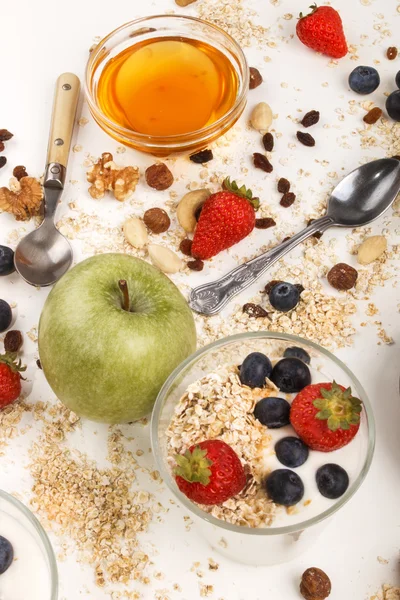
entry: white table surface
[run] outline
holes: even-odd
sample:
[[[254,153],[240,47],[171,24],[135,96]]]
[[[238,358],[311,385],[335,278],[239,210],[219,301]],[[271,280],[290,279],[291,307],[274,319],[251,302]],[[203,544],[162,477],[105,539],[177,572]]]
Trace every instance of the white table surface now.
[[[380,310],[379,318],[396,344],[377,344],[376,327],[358,328],[352,347],[336,352],[362,381],[373,403],[377,424],[377,448],[370,474],[356,497],[337,514],[315,546],[295,562],[271,568],[252,568],[231,563],[213,552],[193,530],[185,531],[182,508],[172,507],[162,523],[154,521],[141,541],[155,563],[149,571],[163,571],[164,580],[153,579],[147,588],[134,583],[126,589],[138,589],[144,599],[156,598],[156,591],[164,588],[171,599],[193,600],[200,597],[199,582],[214,585],[213,598],[229,600],[297,600],[299,575],[310,565],[325,569],[333,581],[332,599],[365,599],[387,581],[399,585],[400,498],[400,407],[398,384],[400,371],[398,314],[399,290],[389,281],[383,289],[377,289],[372,299]],[[387,47],[400,41],[394,35],[400,24],[399,0],[341,1],[332,2],[341,11],[349,42],[358,45],[358,62],[345,58],[332,69],[327,58],[310,52],[291,36],[296,20],[283,20],[282,15],[306,10],[307,1],[286,0],[251,2],[247,4],[260,12],[254,20],[270,28],[277,47],[245,48],[250,64],[261,68],[265,84],[249,94],[249,106],[260,100],[267,100],[279,116],[273,125],[286,136],[279,152],[290,160],[280,173],[295,182],[303,211],[318,203],[341,175],[367,159],[381,156],[380,149],[361,150],[359,136],[350,133],[361,127],[363,111],[349,115],[348,103],[353,97],[346,85],[347,74],[358,64],[371,64],[374,59],[380,60],[381,88],[370,98],[383,105],[383,92],[393,89],[393,79],[400,62],[390,63],[384,56]],[[120,24],[137,17],[176,9],[173,0],[115,0],[108,2],[70,0],[63,4],[48,0],[1,2],[0,125],[16,134],[5,150],[9,165],[0,172],[0,184],[6,186],[13,166],[23,163],[33,176],[43,173],[54,81],[61,71],[74,71],[82,78],[89,48],[95,36],[104,35]],[[117,144],[91,122],[84,128],[76,128],[76,143],[83,145],[83,152],[71,154],[68,176],[79,183],[68,184],[58,218],[68,214],[67,202],[75,201],[82,210],[97,213],[101,219],[121,225],[125,215],[135,211],[135,200],[120,207],[111,197],[98,203],[89,198],[85,181],[84,151],[98,157],[102,151],[115,152]],[[0,460],[0,487],[29,501],[31,482],[26,466],[28,447],[39,434],[39,425],[34,423],[31,431],[12,440]],[[36,325],[48,291],[31,288],[14,275],[0,280],[0,297],[17,304],[15,327],[26,333]],[[95,588],[92,568],[78,564],[73,554],[59,564],[62,598],[73,600],[79,598],[108,599],[113,588]],[[316,152],[299,146],[288,148],[287,138],[296,128],[286,115],[296,116],[296,110],[320,109],[323,121],[335,126],[329,129],[312,129],[320,144]],[[258,149],[258,135],[244,128],[249,111],[248,107],[239,127],[240,135],[217,157],[216,168],[223,172],[223,156],[233,157],[227,174],[235,175],[234,162]],[[107,427],[85,423],[69,443],[95,457],[106,455]],[[42,373],[36,368],[37,347],[25,336],[24,360],[29,364],[29,401],[54,399]],[[248,180],[276,205],[275,179],[251,168],[250,160]],[[183,175],[173,188],[182,193],[199,169],[180,158],[173,166],[175,172]],[[192,275],[192,281],[210,279],[234,264],[233,253],[226,253],[215,262],[214,270]],[[0,244],[17,227],[21,235],[34,225],[15,222],[12,217],[3,213],[0,217]],[[159,204],[169,196],[150,191],[142,181],[135,194],[148,206]],[[169,493],[144,474],[139,483],[167,505]],[[150,165],[153,160],[129,150],[117,158],[124,164]],[[394,244],[399,221],[390,215],[373,226],[374,233],[387,226]],[[143,449],[149,447],[148,428],[131,426],[129,430]],[[260,247],[262,239],[272,239],[272,233],[256,232],[250,240]],[[300,214],[286,225],[295,232],[305,221]],[[207,558],[211,556],[220,563],[219,571],[208,571]],[[197,560],[205,574],[201,580],[190,569]],[[83,255],[80,241],[72,241],[77,260]],[[341,135],[349,135],[349,148],[338,147]],[[57,552],[62,541],[53,531],[50,536]],[[315,158],[330,160],[329,169],[316,164]],[[353,323],[366,320],[361,305]],[[345,232],[335,232],[325,238],[336,237],[343,244]],[[311,172],[308,178],[298,178],[300,167]],[[196,4],[180,11],[196,15]],[[181,584],[182,592],[172,591],[173,582]],[[151,456],[143,457],[143,466],[151,466]],[[87,105],[78,109],[89,118]],[[187,274],[175,279],[187,283]],[[377,555],[390,561],[381,565]],[[240,300],[244,301],[252,295],[247,291]],[[246,244],[235,252],[245,254]],[[329,179],[327,171],[339,173]],[[345,262],[348,256],[337,251]],[[389,28],[393,35],[381,33]],[[346,116],[342,121],[338,109]],[[380,31],[373,27],[382,24]]]

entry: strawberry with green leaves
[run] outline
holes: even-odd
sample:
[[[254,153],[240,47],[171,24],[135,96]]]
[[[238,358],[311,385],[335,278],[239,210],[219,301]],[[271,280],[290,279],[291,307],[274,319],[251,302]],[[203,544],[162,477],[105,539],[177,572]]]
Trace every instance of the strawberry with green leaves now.
[[[220,439],[203,441],[189,448],[184,455],[175,455],[176,464],[175,473],[176,482],[181,492],[194,502],[206,505],[213,505],[222,503],[239,493],[244,487],[246,483],[246,474],[239,458],[232,448]]]
[[[20,373],[26,370],[26,367],[21,366],[21,361],[16,362],[16,354],[12,353],[6,353],[0,356],[0,409],[1,409],[15,401],[20,396],[21,390],[21,377]]]
[[[255,226],[255,211],[259,205],[259,198],[253,198],[251,190],[247,190],[244,185],[239,188],[235,181],[231,182],[228,177],[223,184],[223,190],[210,196],[203,205],[195,231],[191,251],[194,258],[205,260],[234,245],[249,235]]]
[[[323,6],[319,7],[315,4],[310,6],[311,12],[307,15],[300,14],[300,18],[297,24],[296,29],[297,36],[303,44],[312,49],[337,59],[343,57],[347,54],[348,49],[341,18],[338,12],[330,6]]]
[[[362,404],[360,400],[352,396],[351,388],[345,388],[335,383],[321,383],[308,385],[296,396],[292,403],[290,413],[290,421],[297,434],[305,444],[314,450],[325,452],[336,450],[348,444],[356,435],[360,426],[360,415],[362,411]]]

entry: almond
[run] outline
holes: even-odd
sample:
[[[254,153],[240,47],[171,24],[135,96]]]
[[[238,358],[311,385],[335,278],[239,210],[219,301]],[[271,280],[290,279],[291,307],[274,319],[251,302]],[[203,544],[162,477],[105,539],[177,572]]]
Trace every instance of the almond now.
[[[177,272],[181,270],[183,266],[183,261],[173,251],[166,247],[159,245],[153,244],[149,244],[148,249],[149,255],[153,265],[160,269],[163,272],[172,274]]]
[[[265,102],[261,102],[255,106],[251,114],[250,118],[250,122],[253,128],[261,132],[269,131],[268,130],[272,123],[273,117],[272,111],[269,105]]]
[[[124,235],[129,244],[138,249],[143,248],[148,242],[148,235],[146,227],[142,220],[136,217],[134,217],[127,220],[124,225],[123,228]]]
[[[197,223],[196,216],[197,211],[211,195],[211,192],[207,189],[199,189],[186,193],[181,200],[177,208],[177,217],[180,224],[186,232],[190,233],[194,232]]]
[[[376,236],[372,236],[365,239],[358,249],[357,258],[358,263],[362,265],[367,265],[378,259],[387,249],[387,241],[385,237],[380,235]]]

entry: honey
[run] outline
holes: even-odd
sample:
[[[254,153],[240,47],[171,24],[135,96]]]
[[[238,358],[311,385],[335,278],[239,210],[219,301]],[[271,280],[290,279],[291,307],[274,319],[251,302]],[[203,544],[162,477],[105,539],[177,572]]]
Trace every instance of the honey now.
[[[97,86],[97,100],[100,108],[109,119],[121,126],[136,132],[153,136],[165,136],[185,134],[201,129],[212,124],[228,112],[235,102],[239,86],[238,74],[229,58],[220,50],[200,40],[180,37],[160,37],[142,41],[127,48],[110,60],[104,67]]]

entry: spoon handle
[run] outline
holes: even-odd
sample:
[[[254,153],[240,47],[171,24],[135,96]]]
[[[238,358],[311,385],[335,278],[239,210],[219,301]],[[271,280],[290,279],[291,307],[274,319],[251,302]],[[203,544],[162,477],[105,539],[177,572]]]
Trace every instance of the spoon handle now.
[[[64,73],[58,77],[56,84],[48,147],[47,164],[52,163],[57,163],[66,168],[67,164],[74,124],[80,88],[80,82],[78,77],[71,73]]]
[[[229,301],[234,296],[245,289],[253,283],[275,262],[299,244],[315,233],[324,231],[335,224],[332,217],[327,215],[314,221],[307,227],[295,235],[285,242],[280,244],[271,250],[237,267],[218,280],[210,283],[205,284],[193,289],[190,295],[189,302],[190,307],[197,312],[208,315],[212,315],[218,313]]]

